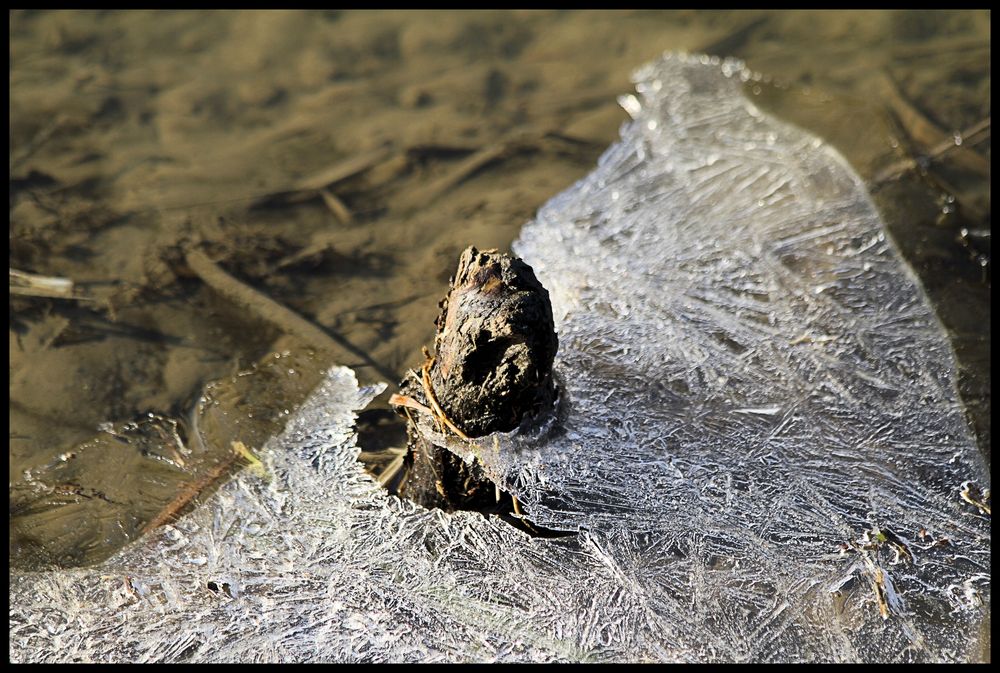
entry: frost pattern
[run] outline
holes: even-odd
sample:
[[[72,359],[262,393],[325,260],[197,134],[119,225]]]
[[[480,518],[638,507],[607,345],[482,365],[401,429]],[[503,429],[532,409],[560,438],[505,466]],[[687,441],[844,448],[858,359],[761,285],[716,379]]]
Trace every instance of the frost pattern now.
[[[909,270],[900,261],[860,180],[836,152],[810,135],[765,116],[740,91],[749,74],[738,62],[668,55],[636,72],[637,94],[621,101],[633,118],[590,176],[550,201],[523,230],[516,247],[551,293],[560,341],[556,370],[562,389],[558,422],[532,434],[494,436],[454,450],[479,457],[491,474],[525,504],[534,523],[578,534],[556,539],[530,538],[502,522],[469,512],[447,515],[387,496],[357,463],[353,417],[380,389],[358,389],[352,371],[337,367],[266,450],[269,479],[242,473],[199,510],[94,568],[11,576],[10,658],[15,661],[426,661],[445,660],[888,661],[977,659],[989,606],[990,523],[958,495],[966,479],[988,488],[989,474],[968,429],[954,385],[955,360],[941,328]],[[913,559],[879,550],[838,552],[874,528],[892,533]],[[880,615],[873,578],[880,573],[887,619]]]

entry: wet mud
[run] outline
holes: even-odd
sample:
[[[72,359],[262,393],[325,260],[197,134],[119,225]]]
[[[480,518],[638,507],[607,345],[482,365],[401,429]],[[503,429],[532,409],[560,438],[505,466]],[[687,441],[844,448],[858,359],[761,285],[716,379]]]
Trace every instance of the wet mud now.
[[[626,118],[615,97],[631,90],[630,71],[667,49],[737,56],[772,79],[747,83],[760,106],[831,141],[869,182],[892,235],[927,290],[959,353],[961,391],[985,454],[990,456],[990,135],[989,12],[250,12],[15,12],[10,15],[9,354],[10,560],[21,568],[98,563],[164,515],[177,516],[247,458],[233,458],[234,441],[255,452],[310,386],[287,372],[317,372],[333,362],[353,367],[362,381],[398,382],[434,337],[436,306],[465,247],[505,250],[539,205],[589,172]],[[388,413],[389,389],[358,427],[370,444],[362,457],[375,473],[400,456],[400,428]],[[226,412],[213,422],[200,397],[213,380],[207,396]],[[297,363],[266,374],[276,353]]]

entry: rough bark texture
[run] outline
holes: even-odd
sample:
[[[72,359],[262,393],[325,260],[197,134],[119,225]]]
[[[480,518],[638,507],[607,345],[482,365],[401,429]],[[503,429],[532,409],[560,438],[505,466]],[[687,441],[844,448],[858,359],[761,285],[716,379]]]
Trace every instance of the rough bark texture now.
[[[436,323],[435,353],[429,364],[411,372],[400,385],[401,393],[428,407],[439,406],[447,420],[470,438],[501,431],[510,431],[552,405],[556,395],[551,368],[558,345],[548,294],[527,264],[507,254],[468,247],[463,253]],[[489,509],[488,505],[496,506],[496,493],[476,464],[468,466],[450,452],[427,441],[412,421],[409,425],[410,474],[403,494],[425,505],[450,509]],[[430,400],[423,382],[425,369],[434,399]]]

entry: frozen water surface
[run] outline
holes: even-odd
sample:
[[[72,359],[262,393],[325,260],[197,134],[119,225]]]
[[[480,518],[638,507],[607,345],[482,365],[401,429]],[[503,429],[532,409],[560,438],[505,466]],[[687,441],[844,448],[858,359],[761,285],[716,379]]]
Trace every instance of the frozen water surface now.
[[[491,475],[524,503],[534,524],[577,533],[560,539],[531,538],[501,521],[474,513],[429,511],[386,494],[358,463],[352,415],[380,391],[358,388],[352,371],[337,367],[266,450],[267,478],[244,471],[195,513],[156,532],[96,568],[11,576],[10,655],[11,660],[165,661],[480,660],[852,661],[971,660],[988,653],[990,522],[959,494],[967,480],[987,489],[990,476],[973,440],[955,389],[956,364],[948,342],[918,285],[893,248],[861,181],[836,152],[812,136],[763,115],[742,93],[740,63],[668,55],[636,72],[637,94],[621,101],[633,118],[590,176],[548,203],[524,229],[515,247],[550,291],[561,342],[556,368],[562,391],[558,420],[542,432],[489,437],[454,450],[479,457]]]

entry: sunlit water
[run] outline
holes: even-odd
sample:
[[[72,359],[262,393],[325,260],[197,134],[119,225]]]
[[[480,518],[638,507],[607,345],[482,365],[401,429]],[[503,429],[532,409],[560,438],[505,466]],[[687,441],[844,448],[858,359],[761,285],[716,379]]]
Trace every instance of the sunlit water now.
[[[354,367],[362,380],[395,383],[433,334],[433,318],[459,251],[466,246],[507,247],[540,204],[590,171],[625,117],[615,98],[631,90],[630,71],[665,50],[701,51],[744,58],[752,70],[769,76],[746,84],[758,105],[831,141],[866,179],[902,253],[914,267],[951,336],[960,361],[960,387],[984,452],[989,457],[990,146],[988,133],[930,160],[942,141],[989,118],[989,14],[887,12],[731,12],[269,13],[15,13],[11,18],[10,267],[74,280],[81,298],[10,297],[11,562],[23,567],[95,563],[137,535],[176,495],[227,456],[231,437],[224,422],[210,446],[192,447],[185,441],[188,413],[207,381],[225,379],[275,348],[279,330],[220,298],[185,267],[183,249],[200,243],[224,269],[317,323],[337,338],[343,350],[327,359]],[[125,443],[126,458],[109,460],[97,428],[105,422],[130,423],[149,412],[182,425],[177,459],[165,442]],[[267,392],[227,393],[235,413],[251,413],[246,396],[268,407]],[[277,348],[300,349],[302,344],[286,338]],[[463,173],[463,161],[482,161]]]
[[[258,460],[189,516],[158,529],[96,568],[12,575],[11,659],[96,661],[843,661],[975,661],[988,649],[989,511],[969,482],[988,485],[990,476],[957,401],[955,363],[942,328],[891,241],[860,177],[822,140],[764,114],[740,89],[755,77],[734,61],[668,54],[636,71],[636,94],[622,97],[632,121],[587,177],[547,202],[513,245],[548,287],[561,346],[554,369],[561,388],[557,413],[533,428],[471,440],[445,436],[423,415],[420,433],[462,455],[471,453],[494,482],[518,498],[533,523],[563,531],[560,537],[531,537],[500,519],[469,512],[440,513],[391,496],[357,463],[352,409],[363,408],[386,384],[358,389],[351,369],[335,367],[308,401],[289,414],[252,395],[265,382],[290,398],[306,370],[291,357],[271,357],[254,373],[213,387],[198,408],[196,432],[260,443],[253,427],[225,422],[228,390],[244,389],[231,421],[288,419],[288,427],[267,441]]]

